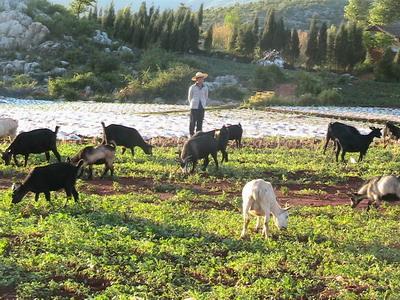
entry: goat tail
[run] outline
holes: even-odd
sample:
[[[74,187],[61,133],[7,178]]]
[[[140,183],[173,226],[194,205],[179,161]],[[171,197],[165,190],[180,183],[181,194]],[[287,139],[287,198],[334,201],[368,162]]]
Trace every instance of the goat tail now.
[[[105,130],[105,126],[106,127],[104,122],[102,120],[101,124],[103,128],[103,130]]]
[[[240,122],[239,121],[238,125],[241,129],[242,127],[242,126]]]
[[[55,128],[55,131],[54,131],[56,135],[57,135],[57,134],[59,130],[60,126],[57,125]]]

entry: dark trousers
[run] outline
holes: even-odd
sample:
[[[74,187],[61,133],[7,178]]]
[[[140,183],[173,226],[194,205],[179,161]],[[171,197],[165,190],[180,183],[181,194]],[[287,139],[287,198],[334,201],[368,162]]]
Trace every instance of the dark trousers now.
[[[195,133],[195,126],[196,128],[196,132],[198,131],[202,131],[202,127],[204,116],[204,109],[200,108],[202,109],[191,109],[190,116],[190,121],[189,132],[191,136]]]

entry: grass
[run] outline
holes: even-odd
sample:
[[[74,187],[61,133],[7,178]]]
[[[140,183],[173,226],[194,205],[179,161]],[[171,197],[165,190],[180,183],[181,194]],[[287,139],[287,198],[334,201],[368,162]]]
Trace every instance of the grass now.
[[[230,161],[217,172],[212,163],[207,173],[200,172],[186,177],[181,174],[175,162],[175,147],[156,147],[154,157],[145,156],[139,149],[135,158],[118,153],[115,182],[109,186],[110,192],[98,196],[99,189],[107,188],[106,180],[96,184],[83,180],[78,180],[81,201],[63,208],[53,208],[42,198],[36,203],[31,195],[17,205],[10,204],[10,190],[0,190],[0,298],[16,296],[21,299],[43,298],[62,299],[66,298],[125,299],[136,297],[146,299],[183,299],[189,297],[197,299],[384,299],[397,299],[400,294],[400,269],[399,206],[386,206],[378,211],[353,210],[348,206],[305,207],[299,206],[292,208],[287,232],[279,232],[271,225],[272,237],[267,241],[252,231],[248,240],[239,240],[242,221],[240,211],[242,186],[248,179],[263,178],[272,182],[277,190],[292,197],[291,184],[301,185],[298,194],[323,198],[326,192],[313,186],[318,183],[328,185],[346,183],[350,177],[368,178],[378,174],[396,173],[400,166],[399,147],[392,145],[385,149],[380,145],[373,147],[362,164],[335,164],[331,155],[321,155],[321,144],[308,140],[288,140],[278,145],[275,139],[267,139],[260,142],[261,147],[254,147],[259,141],[245,140],[246,147],[239,150],[230,150]],[[33,164],[44,164],[44,155],[32,155],[27,169],[1,165],[2,182],[14,180],[26,174]],[[82,145],[61,144],[59,150],[64,157],[75,153]],[[65,195],[61,193],[52,195],[56,202],[63,202]],[[126,183],[127,178],[136,181],[138,189]]]

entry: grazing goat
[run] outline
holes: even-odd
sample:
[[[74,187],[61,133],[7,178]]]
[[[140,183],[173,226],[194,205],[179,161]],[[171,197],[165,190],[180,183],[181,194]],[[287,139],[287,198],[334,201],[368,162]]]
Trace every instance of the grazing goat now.
[[[45,153],[47,161],[49,162],[50,158],[49,150],[53,152],[59,162],[61,161],[61,157],[57,150],[56,140],[56,136],[59,128],[57,125],[54,132],[49,129],[38,129],[27,132],[23,132],[19,134],[5,151],[2,155],[3,161],[4,159],[6,165],[9,165],[12,157],[13,157],[16,166],[20,166],[16,156],[20,154],[25,156],[25,161],[24,165],[26,168],[29,154],[34,153],[34,154]]]
[[[397,141],[400,137],[400,128],[393,124],[395,123],[392,122],[387,122],[385,125],[383,132],[384,145],[385,147],[387,146],[386,141],[386,137],[388,137],[388,140],[393,139]]]
[[[216,165],[217,170],[218,168],[218,162],[217,157],[218,145],[216,139],[212,135],[208,134],[200,134],[192,137],[184,143],[182,151],[178,160],[183,172],[187,174],[188,167],[191,162],[192,164],[192,168],[190,173],[193,173],[199,159],[204,159],[203,170],[205,170],[209,163],[209,155],[211,155]]]
[[[368,135],[358,134],[350,134],[342,135],[336,138],[336,162],[338,162],[339,153],[342,151],[341,158],[342,162],[344,162],[346,152],[360,152],[358,161],[360,162],[366,154],[369,147],[375,137],[379,138],[382,136],[381,131],[382,129],[377,128],[373,127],[370,127],[371,131]]]
[[[78,171],[83,163],[82,159],[77,166],[64,162],[52,164],[46,166],[36,167],[31,171],[25,179],[22,184],[13,184],[12,191],[12,203],[19,203],[28,192],[32,192],[35,193],[35,200],[38,200],[40,193],[44,193],[47,201],[50,201],[50,191],[56,191],[64,188],[68,199],[72,195],[75,201],[78,201],[79,196],[76,190],[75,185]]]
[[[103,140],[102,144],[106,144],[110,141],[112,141],[118,146],[123,146],[122,153],[123,155],[128,147],[131,151],[133,157],[134,155],[134,147],[138,146],[143,150],[145,154],[152,155],[152,150],[153,146],[145,142],[142,137],[136,129],[128,127],[121,125],[111,124],[106,127],[104,122],[101,122],[103,129]]]
[[[338,149],[337,148],[336,141],[337,138],[344,136],[355,134],[360,134],[360,133],[355,127],[338,122],[333,122],[329,123],[327,132],[326,136],[326,140],[325,144],[323,148],[323,154],[325,154],[326,150],[327,147],[330,140],[334,141],[334,150]]]
[[[239,148],[241,147],[241,142],[243,131],[242,127],[240,123],[236,124],[238,125],[229,125],[227,126],[228,134],[229,135],[228,140],[234,140],[236,144],[236,147]]]
[[[228,141],[229,134],[226,126],[223,126],[222,128],[218,130],[214,130],[206,132],[199,131],[194,134],[193,137],[204,135],[209,135],[215,138],[217,142],[217,151],[219,151],[222,153],[222,157],[221,164],[225,161],[226,162],[228,162],[228,154],[226,150],[228,143],[229,139]]]
[[[290,208],[281,208],[277,201],[273,188],[270,182],[267,182],[261,179],[257,179],[249,182],[245,185],[242,191],[243,205],[243,217],[244,221],[243,228],[241,235],[241,238],[245,237],[250,218],[249,213],[257,217],[256,231],[258,231],[260,225],[261,217],[264,217],[264,223],[262,233],[265,238],[268,238],[269,230],[268,225],[271,213],[274,217],[275,223],[278,229],[287,228],[289,215],[288,210]]]
[[[70,159],[71,163],[76,164],[81,160],[85,161],[82,167],[89,166],[88,171],[89,173],[88,178],[91,179],[93,178],[93,165],[105,164],[104,173],[101,176],[102,179],[109,170],[112,178],[114,174],[114,167],[113,165],[115,157],[115,148],[116,148],[115,144],[111,141],[111,143],[104,145],[100,145],[96,147],[92,146],[88,146],[79,151],[75,156]]]
[[[368,199],[368,206],[367,210],[370,210],[370,205],[374,203],[374,205],[377,209],[380,206],[381,200],[385,200],[385,197],[395,196],[400,201],[400,183],[399,178],[391,175],[386,176],[381,176],[375,177],[371,179],[362,185],[360,189],[351,197],[352,208],[354,208],[364,199]]]
[[[0,138],[9,137],[11,142],[16,136],[17,129],[18,127],[18,123],[16,120],[9,118],[3,118],[1,119],[0,120]]]

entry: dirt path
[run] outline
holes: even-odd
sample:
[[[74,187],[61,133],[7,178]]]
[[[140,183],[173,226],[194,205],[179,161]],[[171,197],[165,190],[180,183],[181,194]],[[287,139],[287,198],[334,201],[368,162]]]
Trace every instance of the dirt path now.
[[[118,195],[131,193],[155,194],[162,200],[167,201],[176,195],[176,192],[183,189],[191,190],[195,194],[213,196],[218,196],[225,192],[231,197],[241,197],[241,188],[226,180],[220,180],[217,182],[209,183],[205,186],[194,184],[177,183],[166,181],[155,181],[151,178],[142,178],[120,177],[115,180],[107,179],[103,179],[85,180],[78,190],[88,194],[104,195],[108,196],[113,195]],[[311,206],[315,207],[324,206],[350,205],[350,199],[349,194],[364,181],[360,178],[352,177],[344,183],[335,185],[312,184],[294,184],[276,185],[275,190],[280,203],[284,205],[299,206]],[[12,184],[11,179],[3,178],[0,181],[0,189],[5,190],[10,188]],[[227,209],[230,207],[223,207],[221,203],[215,203],[214,208]],[[360,207],[366,207],[365,201],[360,204]],[[393,203],[398,204],[398,202]]]

